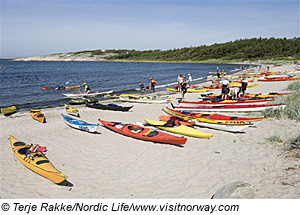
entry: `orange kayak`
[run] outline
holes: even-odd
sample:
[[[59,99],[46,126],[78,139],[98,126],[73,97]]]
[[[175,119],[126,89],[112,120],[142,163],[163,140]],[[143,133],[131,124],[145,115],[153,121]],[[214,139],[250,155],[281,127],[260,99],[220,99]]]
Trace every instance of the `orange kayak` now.
[[[79,85],[75,86],[68,86],[60,88],[61,89],[77,89],[81,86]],[[41,86],[42,90],[47,90],[56,89],[58,88],[52,87],[42,87]]]

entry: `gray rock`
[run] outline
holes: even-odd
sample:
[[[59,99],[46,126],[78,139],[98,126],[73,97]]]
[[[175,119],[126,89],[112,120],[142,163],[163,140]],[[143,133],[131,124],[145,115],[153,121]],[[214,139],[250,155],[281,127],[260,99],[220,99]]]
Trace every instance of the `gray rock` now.
[[[237,181],[232,183],[231,183],[224,186],[219,189],[212,197],[212,199],[252,199],[255,197],[254,190],[250,184],[241,181]]]

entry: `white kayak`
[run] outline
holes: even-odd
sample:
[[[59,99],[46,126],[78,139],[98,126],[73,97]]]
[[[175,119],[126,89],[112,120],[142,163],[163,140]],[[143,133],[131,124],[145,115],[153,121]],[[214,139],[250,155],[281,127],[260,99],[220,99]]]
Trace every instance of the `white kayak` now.
[[[65,96],[69,98],[87,97],[93,97],[106,94],[109,94],[113,92],[113,90],[109,90],[111,91],[98,92],[86,93],[68,93],[62,94]]]
[[[150,97],[146,96],[144,97],[120,97],[119,99],[122,101],[130,102],[141,103],[154,103],[159,104],[166,103],[170,102],[170,99],[165,97],[164,98],[156,97]]]
[[[96,131],[99,126],[99,124],[92,124],[85,122],[86,121],[76,119],[63,114],[61,114],[65,123],[69,126],[74,128],[77,129],[93,133],[96,132]]]

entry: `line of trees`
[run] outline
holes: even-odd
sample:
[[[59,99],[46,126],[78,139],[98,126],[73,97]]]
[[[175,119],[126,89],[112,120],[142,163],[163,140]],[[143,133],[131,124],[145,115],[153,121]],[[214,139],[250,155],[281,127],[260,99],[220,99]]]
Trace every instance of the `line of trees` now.
[[[241,60],[239,61],[247,60],[272,59],[277,60],[290,58],[300,60],[300,38],[296,37],[291,39],[283,38],[261,38],[242,39],[225,43],[209,45],[209,46],[204,45],[196,47],[183,48],[163,51],[159,50],[149,50],[145,51],[129,50],[124,49],[120,50],[106,50],[105,53],[118,53],[118,55],[107,58],[109,60],[115,60],[160,61],[202,61],[218,59],[219,60]],[[93,55],[102,53],[97,50],[93,51]]]

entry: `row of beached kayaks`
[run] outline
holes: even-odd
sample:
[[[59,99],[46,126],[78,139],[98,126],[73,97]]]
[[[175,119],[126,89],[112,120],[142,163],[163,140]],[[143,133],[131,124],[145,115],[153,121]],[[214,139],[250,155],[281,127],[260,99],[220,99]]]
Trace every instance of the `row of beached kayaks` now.
[[[146,141],[168,144],[177,145],[181,146],[185,144],[187,140],[186,136],[197,138],[211,138],[213,135],[191,127],[197,125],[203,127],[232,132],[240,132],[244,129],[257,124],[267,118],[261,117],[257,118],[228,116],[224,115],[209,113],[201,113],[182,111],[169,108],[162,109],[166,114],[159,117],[160,121],[145,119],[146,124],[156,127],[155,129],[146,127],[142,124],[138,123],[128,123],[105,121],[101,119],[98,120],[104,127],[117,133],[133,138]],[[67,176],[62,173],[54,167],[44,153],[45,150],[39,150],[39,147],[26,144],[10,135],[9,136],[12,150],[19,161],[26,167],[56,184],[69,186],[73,185],[67,181]],[[64,122],[70,127],[84,131],[95,133],[99,127],[99,123],[89,123],[77,118],[72,117],[61,113]],[[77,109],[69,106],[65,104],[65,112],[73,116],[79,117],[79,113]],[[39,121],[43,122],[41,113],[39,109],[32,109],[31,112],[32,117]],[[102,106],[111,107],[119,107],[114,105],[103,105],[94,103],[96,104],[88,104],[86,105],[97,109]],[[184,136],[179,136],[159,131],[161,130],[177,134]]]
[[[205,114],[181,112],[167,108],[163,111],[171,116],[161,116],[159,121],[145,119],[146,122],[156,128],[173,133],[198,138],[211,138],[213,134],[206,133],[191,127],[205,122],[207,124],[205,127],[231,131],[239,131],[250,125],[254,122],[262,120],[266,118],[247,118],[231,117],[214,114]],[[45,147],[39,147],[35,145],[28,145],[10,135],[9,136],[11,147],[16,157],[25,167],[59,185],[72,186],[72,184],[67,181],[67,176],[57,170],[45,155],[44,152],[46,151]],[[106,121],[99,119],[99,122],[108,129],[120,134],[137,139],[146,141],[169,144],[176,145],[184,145],[188,138],[181,136],[181,137],[159,131],[159,130],[148,128],[143,125],[136,123],[126,123]],[[85,121],[62,114],[61,115],[64,122],[69,126],[73,128],[88,132],[97,132],[99,124],[85,122]],[[79,117],[78,110],[67,105],[64,106],[67,113]],[[222,129],[212,126],[207,126],[209,124],[213,124],[230,128],[233,129]],[[32,109],[31,114],[40,114],[39,109]],[[234,130],[233,128],[239,128],[238,130]]]
[[[174,116],[180,119],[187,120],[194,122],[197,126],[213,129],[230,132],[241,132],[245,129],[251,126],[255,126],[263,120],[268,118],[262,117],[257,118],[243,117],[229,116],[217,114],[207,113],[199,113],[184,111],[180,111],[169,108],[162,109],[166,114],[170,116]]]

